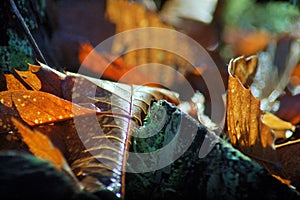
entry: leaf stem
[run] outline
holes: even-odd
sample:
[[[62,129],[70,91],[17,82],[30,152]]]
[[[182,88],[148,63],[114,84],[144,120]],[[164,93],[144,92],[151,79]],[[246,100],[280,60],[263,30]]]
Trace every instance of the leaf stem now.
[[[300,143],[300,139],[296,139],[298,140],[289,141],[285,143],[276,145],[275,146],[276,149],[279,148],[289,145],[296,144],[296,143]]]

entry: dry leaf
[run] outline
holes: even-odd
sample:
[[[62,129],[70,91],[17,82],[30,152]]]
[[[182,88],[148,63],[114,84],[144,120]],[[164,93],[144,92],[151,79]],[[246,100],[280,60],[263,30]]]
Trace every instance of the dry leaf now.
[[[28,70],[26,71],[21,71],[15,70],[15,75],[14,73],[15,78],[16,78],[21,81],[21,82],[24,86],[25,87],[31,90],[39,91],[43,91],[54,95],[60,97],[62,97],[61,79],[64,77],[63,74],[47,66],[40,63],[41,66],[36,65],[28,64]]]
[[[164,28],[174,30],[172,26],[167,25],[162,22],[160,17],[157,13],[146,10],[144,7],[137,2],[132,2],[120,0],[108,0],[107,3],[106,13],[109,20],[116,25],[116,34],[121,32],[139,28],[152,27]],[[160,49],[146,48],[130,51],[124,55],[124,59],[127,64],[131,66],[139,66],[143,64],[158,63],[169,66],[180,66],[184,69],[190,66],[189,62],[174,53],[168,52]],[[158,38],[156,34],[145,33],[140,35],[132,34],[126,34],[125,38],[117,37],[115,38],[112,45],[112,54],[121,55],[125,50],[133,48],[140,45],[148,44],[148,40],[153,44],[161,43],[162,38]],[[192,54],[191,50],[187,43],[183,42],[183,39],[174,34],[168,35],[167,45],[175,48],[178,47],[178,41],[180,41],[180,51]],[[150,67],[148,70],[146,67],[139,71],[145,76],[151,74],[162,75],[164,72],[161,67],[156,68]],[[169,82],[165,85],[171,85],[174,78],[169,73],[169,77],[161,77],[161,81]],[[168,81],[162,79],[168,78]]]
[[[0,120],[9,117],[7,116],[19,115],[27,124],[31,126],[48,123],[51,123],[68,119],[72,118],[75,116],[90,114],[95,114],[96,111],[85,108],[74,104],[70,102],[57,97],[48,93],[43,92],[39,91],[33,91],[25,90],[27,91],[19,90],[14,91],[8,91],[0,92],[0,109],[4,111],[0,115]]]
[[[41,63],[41,67],[32,73],[37,73],[42,72],[44,76],[53,76],[53,82],[60,82],[60,86],[63,99],[45,92],[37,91],[6,91],[0,93],[0,107],[4,112],[0,114],[3,119],[13,116],[23,119],[28,125],[33,126],[33,131],[39,131],[48,136],[56,146],[63,146],[59,148],[64,152],[72,170],[81,181],[87,191],[97,191],[105,187],[109,187],[117,194],[124,193],[124,183],[125,174],[123,173],[126,161],[126,152],[130,144],[129,139],[132,131],[140,125],[147,112],[152,100],[166,99],[175,104],[179,103],[177,94],[167,90],[143,86],[129,85],[101,80],[73,73],[64,74],[52,69]],[[85,108],[78,105],[90,106],[94,106],[98,111]],[[9,120],[9,124],[13,129],[13,126]]]
[[[252,69],[257,59],[256,57],[251,57],[247,59],[243,57],[239,57],[230,61],[229,68],[228,99],[227,115],[228,133],[231,140],[231,143],[238,147],[244,153],[257,160],[263,161],[268,163],[277,164],[278,161],[274,147],[275,136],[274,135],[270,128],[261,121],[262,112],[260,109],[260,100],[255,98],[251,93],[250,89],[248,89],[251,83],[252,73],[256,71]],[[250,67],[250,73],[249,71],[248,67]],[[242,85],[246,83],[246,86]]]
[[[124,183],[125,174],[123,173],[126,161],[126,151],[129,147],[129,140],[131,132],[142,123],[143,118],[147,112],[152,100],[166,99],[175,104],[179,103],[178,96],[173,92],[162,89],[143,86],[129,85],[97,79],[73,73],[61,74],[52,70],[62,81],[62,92],[65,99],[79,105],[94,105],[102,111],[95,115],[83,115],[67,121],[59,122],[55,121],[55,127],[61,127],[57,129],[48,125],[41,129],[49,135],[53,132],[58,131],[65,135],[66,151],[68,161],[73,171],[80,179],[86,190],[93,191],[109,186],[115,193],[124,193]],[[121,186],[123,186],[123,192],[119,191]],[[42,68],[48,67],[42,64]]]
[[[277,139],[281,138],[286,139],[292,136],[286,132],[289,130],[294,132],[296,128],[294,125],[289,122],[283,120],[272,114],[272,113],[267,112],[263,114],[261,119],[263,123],[270,127],[273,131],[275,134],[275,138]]]
[[[108,54],[101,54],[93,50],[95,49],[88,43],[84,43],[80,45],[79,54],[79,60],[82,64],[84,68],[91,70],[95,74],[101,76],[100,78],[115,81],[119,81],[123,83],[129,84],[146,85],[154,85],[155,81],[148,76],[144,74],[139,71],[134,69],[134,67],[129,66],[125,63],[123,59],[120,57],[113,61],[113,57]],[[134,73],[127,74],[130,70],[135,70]]]
[[[61,153],[59,149],[55,148],[49,138],[38,131],[34,131],[32,130],[21,122],[14,118],[12,120],[14,124],[18,130],[21,134],[25,143],[27,144],[31,152],[38,157],[49,161],[54,164],[57,168],[61,170],[63,166],[66,162],[63,155]]]
[[[92,191],[97,190],[102,187],[95,178],[97,174],[111,174],[113,171],[114,176],[123,188],[121,193],[124,195],[124,183],[125,177],[124,170],[127,154],[126,152],[129,147],[130,143],[129,139],[131,134],[138,126],[142,125],[142,121],[147,112],[152,100],[168,99],[172,102],[178,104],[178,99],[174,93],[163,89],[141,86],[129,85],[101,80],[77,74],[69,73],[64,82],[64,90],[71,91],[67,88],[74,88],[72,93],[65,93],[66,99],[71,99],[78,104],[87,103],[92,103],[101,109],[101,113],[97,116],[99,124],[95,123],[95,119],[91,116],[81,117],[78,119],[82,126],[77,126],[77,132],[81,133],[81,141],[73,137],[68,137],[67,141],[67,146],[72,147],[78,147],[77,151],[68,151],[71,158],[71,166],[73,171],[82,179],[86,189]],[[117,193],[120,193],[115,185],[113,190]]]
[[[78,190],[80,190],[82,186],[80,184],[70,168],[61,151],[53,145],[52,141],[45,135],[37,130],[33,130],[31,129],[26,125],[20,121],[12,117],[12,121],[16,128],[17,128],[23,139],[23,140],[29,148],[32,153],[37,157],[48,161],[52,163],[57,169],[62,170],[68,174],[73,180],[76,184]]]
[[[285,115],[283,111],[276,114],[282,114],[277,116],[267,112],[263,113],[260,109],[260,100],[255,98],[251,93],[250,89],[247,89],[235,75],[236,67],[248,68],[249,58],[240,57],[230,61],[229,68],[228,102],[227,117],[228,132],[232,143],[237,146],[240,150],[248,155],[253,159],[263,166],[275,177],[283,183],[299,186],[299,178],[297,164],[299,164],[299,156],[297,152],[297,144],[299,140],[288,141],[282,144],[278,144],[274,145],[275,140],[282,138],[285,140],[291,136],[296,127],[288,121],[283,120],[292,119],[297,119],[297,115]],[[243,82],[246,83],[248,88],[251,84],[251,82],[241,74],[237,75],[242,78]],[[292,108],[286,105],[284,107],[285,112],[287,112],[287,108]],[[295,111],[297,106],[289,111]],[[236,63],[243,63],[238,67]],[[285,101],[286,104],[292,103],[289,101]],[[242,69],[241,71],[247,71],[247,69]],[[254,72],[256,70],[250,70]],[[249,77],[253,77],[251,74]]]
[[[33,73],[32,74],[32,70],[34,71],[36,70],[32,68],[30,64],[29,66],[29,69],[26,71],[21,71],[14,69],[16,70],[14,70],[19,79],[23,81],[24,85],[25,85],[30,88],[37,91],[41,89],[42,88],[42,84],[40,79]]]
[[[4,75],[6,82],[6,86],[7,90],[11,90],[9,91],[16,90],[27,90],[27,88],[18,80],[17,80],[13,74],[4,74]]]

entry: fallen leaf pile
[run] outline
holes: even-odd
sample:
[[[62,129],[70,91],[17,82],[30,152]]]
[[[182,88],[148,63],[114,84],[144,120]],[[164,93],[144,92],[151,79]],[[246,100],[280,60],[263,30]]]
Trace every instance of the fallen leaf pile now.
[[[0,120],[1,124],[0,131],[2,135],[1,150],[18,149],[30,152],[39,157],[50,161],[59,169],[64,169],[73,177],[79,178],[82,186],[88,191],[94,191],[106,186],[120,196],[123,192],[124,170],[122,170],[126,161],[126,149],[128,145],[130,132],[141,125],[152,100],[166,99],[178,105],[178,99],[175,93],[162,89],[143,86],[129,85],[105,81],[72,73],[64,74],[54,70],[45,65],[39,66],[30,65],[29,70],[21,72],[16,70],[14,75],[4,75],[7,91],[0,92]],[[102,174],[103,178],[97,178],[95,174]],[[108,146],[110,141],[114,146]]]
[[[81,44],[78,57],[88,75],[68,72],[60,72],[42,63],[38,65],[29,64],[27,72],[14,69],[11,74],[0,74],[0,161],[8,165],[0,166],[2,172],[6,172],[0,178],[0,182],[7,177],[8,186],[0,191],[5,193],[21,183],[26,185],[19,195],[30,193],[30,179],[32,174],[38,181],[53,180],[59,182],[58,188],[51,185],[50,189],[56,190],[51,198],[65,198],[77,194],[73,198],[104,199],[126,198],[126,191],[131,199],[138,199],[146,197],[150,199],[182,199],[190,197],[214,199],[222,198],[231,199],[270,197],[289,197],[293,199],[299,198],[300,178],[300,135],[299,131],[300,117],[299,93],[295,95],[300,76],[299,67],[295,69],[292,75],[294,79],[290,82],[293,92],[289,91],[287,86],[283,84],[276,88],[264,81],[266,99],[260,99],[253,94],[253,87],[258,90],[257,81],[259,55],[231,59],[228,68],[226,125],[224,129],[213,122],[205,113],[207,108],[204,104],[208,93],[204,81],[198,81],[201,74],[209,65],[190,70],[191,65],[184,58],[163,50],[146,48],[128,52],[119,58],[113,55],[119,55],[132,45],[141,44],[147,41],[159,42],[160,38],[149,38],[149,34],[137,39],[134,34],[127,37],[113,41],[111,54],[106,52],[97,52],[89,42]],[[139,3],[121,0],[107,0],[107,18],[116,25],[116,33],[138,28],[153,27],[176,30],[161,21],[157,13],[145,9]],[[182,100],[178,93],[162,88],[157,82],[163,81],[167,87],[181,82],[180,77],[188,79],[198,87],[190,108],[194,118],[179,109],[183,107]],[[174,146],[162,157],[150,157],[149,163],[140,158],[140,162],[135,166],[128,165],[131,158],[129,152],[145,153],[158,151],[170,143]],[[165,162],[164,156],[172,158],[180,151],[184,152],[167,166],[160,169],[144,173],[126,173],[127,169],[144,169],[159,162]],[[263,46],[269,41],[269,35],[252,36],[238,46],[238,51],[250,54],[264,47],[258,45],[246,50],[247,43],[261,37]],[[190,76],[179,76],[174,74],[166,77],[162,67],[137,69],[140,64],[157,63],[169,66],[184,75],[189,69]],[[280,105],[276,111],[262,110],[263,101],[270,99],[275,91],[276,97],[271,106]],[[289,71],[299,62],[298,51],[290,56]],[[155,136],[147,138],[134,138],[135,134],[147,135],[159,132]],[[183,42],[179,45],[181,51],[190,52],[188,45]],[[189,135],[194,139],[189,147],[184,147]],[[169,38],[173,46],[178,46],[178,38]],[[290,79],[288,72],[284,70],[284,83]],[[200,155],[205,148],[210,150],[203,159]],[[16,174],[8,172],[9,164],[13,166]],[[31,173],[25,174],[17,165],[25,168]],[[215,134],[216,129],[222,133],[220,137]],[[40,173],[44,168],[50,173]],[[127,76],[129,72],[134,72],[134,76]],[[153,73],[157,79],[148,75]],[[94,77],[100,73],[102,77]],[[191,77],[197,77],[194,82]],[[221,116],[223,113],[213,113]],[[164,124],[163,118],[168,120]],[[171,143],[175,137],[175,143]]]

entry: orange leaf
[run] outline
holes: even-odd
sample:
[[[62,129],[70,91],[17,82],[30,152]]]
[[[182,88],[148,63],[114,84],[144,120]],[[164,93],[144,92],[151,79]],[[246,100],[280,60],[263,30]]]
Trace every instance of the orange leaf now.
[[[243,84],[246,84],[248,88],[251,83],[252,72],[256,71],[253,67],[257,60],[256,56],[245,59],[243,56],[230,61],[229,67],[228,100],[227,116],[228,132],[232,144],[236,145],[240,150],[250,156],[259,160],[263,160],[275,164],[277,161],[276,153],[274,147],[275,136],[269,127],[263,123],[261,119],[262,115],[262,111],[260,109],[260,100],[255,98],[252,94],[250,89],[246,88]]]
[[[129,84],[131,84],[157,86],[157,84],[153,84],[157,81],[151,79],[150,77],[142,73],[138,70],[133,67],[127,65],[122,58],[113,59],[115,58],[108,54],[101,54],[94,51],[92,46],[88,43],[84,43],[80,45],[79,54],[79,59],[82,64],[86,69],[91,70],[95,74],[101,75],[101,78],[110,80],[114,81],[118,81]],[[130,75],[127,73],[131,71]]]
[[[120,0],[108,0],[106,10],[107,17],[110,21],[116,25],[116,33],[120,33],[124,31],[131,30],[136,28],[155,27],[165,28],[174,30],[173,27],[166,24],[162,21],[160,16],[156,13],[148,10],[143,7],[140,3],[136,2],[132,2]],[[144,48],[126,53],[124,56],[124,60],[128,65],[137,66],[144,64],[153,63],[159,63],[170,66],[181,66],[185,68],[191,65],[184,59],[174,53],[168,52],[160,49],[156,49],[152,48],[146,49]],[[124,38],[120,38],[116,37],[113,42],[112,47],[112,53],[118,54],[122,54],[123,51],[131,48],[130,46],[138,44],[146,44],[146,41],[152,41],[153,43],[160,42],[162,38],[153,37],[148,34],[138,37],[134,34],[128,35]],[[188,44],[184,42],[178,37],[174,35],[168,35],[168,44],[178,48],[178,41],[180,41],[180,47],[181,51],[193,53],[191,49]],[[146,68],[144,71],[144,76],[146,76],[150,73],[159,74],[164,73],[158,68],[153,72],[154,68],[147,70]]]
[[[42,65],[40,66],[29,64],[28,65],[28,70],[26,71],[17,71],[16,69],[16,74],[20,80],[22,80],[30,89],[38,91],[42,91],[50,93],[59,97],[62,97],[61,79],[65,78],[64,77],[62,73],[58,74],[60,72],[58,72],[47,66],[40,63]]]
[[[7,90],[27,90],[27,89],[20,81],[15,78],[13,74],[4,74],[4,78],[5,76]]]
[[[95,114],[96,111],[84,108],[73,103],[62,99],[48,93],[43,92],[39,91],[23,91],[20,90],[16,91],[8,91],[0,92],[0,109],[6,107],[6,109],[17,110],[20,116],[28,125],[32,126],[40,124],[49,123],[66,120],[74,117],[89,114]],[[1,117],[1,112],[0,117]]]
[[[256,31],[248,32],[250,31],[245,31],[230,27],[232,28],[225,28],[224,31],[224,38],[225,42],[231,45],[233,49],[235,55],[243,55],[248,56],[256,53],[257,52],[262,51],[267,45],[270,39],[271,38],[269,33],[265,31]]]
[[[15,69],[16,74],[18,75],[20,79],[24,81],[24,83],[34,90],[40,90],[42,88],[42,84],[40,80],[36,75],[31,72],[32,69],[31,68],[29,64],[29,69],[26,71],[20,71]]]
[[[22,136],[24,141],[28,146],[31,152],[38,157],[49,161],[54,164],[57,168],[61,170],[63,166],[64,162],[65,164],[66,162],[63,156],[59,150],[53,146],[52,142],[49,139],[49,138],[38,131],[34,130],[32,130],[22,123],[14,118],[12,120],[14,124],[15,125]]]

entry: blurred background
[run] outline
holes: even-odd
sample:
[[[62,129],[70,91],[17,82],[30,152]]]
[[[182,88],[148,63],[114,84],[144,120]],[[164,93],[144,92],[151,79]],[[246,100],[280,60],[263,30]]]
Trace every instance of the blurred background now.
[[[197,41],[209,54],[217,66],[226,87],[228,75],[227,65],[231,59],[242,55],[247,56],[263,52],[269,52],[270,58],[266,59],[267,65],[275,66],[277,77],[284,73],[291,55],[296,53],[293,66],[299,62],[297,51],[291,51],[294,42],[299,40],[300,30],[299,8],[300,4],[298,0],[275,1],[267,0],[155,0],[36,0],[29,1],[16,0],[15,2],[42,55],[34,48],[28,35],[17,19],[16,14],[8,1],[2,1],[0,9],[1,31],[0,45],[1,65],[1,72],[8,72],[15,68],[26,68],[26,62],[34,63],[36,58],[47,63],[51,67],[62,70],[77,72],[83,61],[98,44],[117,33],[135,28],[148,27],[158,27],[176,30],[185,34]],[[182,74],[191,84],[194,89],[202,92],[209,101],[208,91],[201,76],[203,66],[192,67],[185,59],[171,53],[155,49],[145,49],[127,53],[117,60],[113,60],[111,55],[122,54],[135,38],[131,36],[124,41],[113,41],[109,52],[97,52],[93,59],[84,66],[90,75],[101,73],[103,79],[117,81],[125,74],[136,66],[150,62],[159,63],[170,66]],[[163,79],[166,87],[171,87],[173,83],[180,87],[181,82],[180,77],[164,76],[161,68],[150,72],[157,75],[158,79]],[[124,83],[139,84],[148,79],[149,71],[136,72],[134,77],[122,79]],[[289,84],[291,90],[295,95],[300,84],[300,70],[295,69]],[[184,51],[191,51],[184,43],[178,43],[176,38],[170,38],[166,36],[160,40],[169,40],[172,45],[177,46]],[[145,41],[154,39],[145,37]],[[109,69],[103,69],[108,65]],[[18,59],[14,59],[16,55]]]

